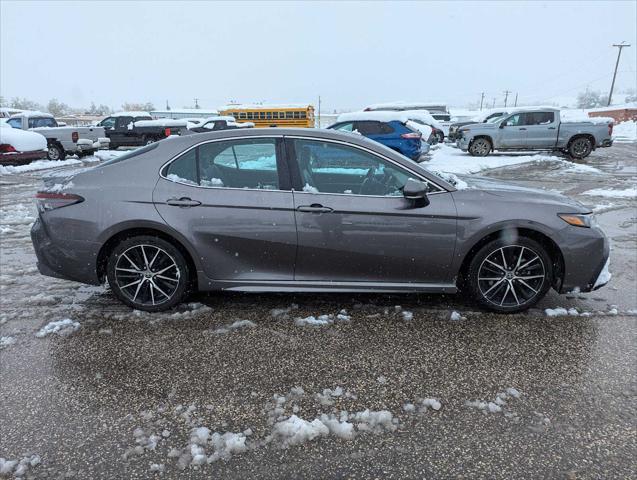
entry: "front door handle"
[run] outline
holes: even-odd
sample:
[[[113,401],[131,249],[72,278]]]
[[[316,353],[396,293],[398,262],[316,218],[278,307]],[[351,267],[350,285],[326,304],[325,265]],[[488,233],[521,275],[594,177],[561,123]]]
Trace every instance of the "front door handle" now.
[[[519,130],[528,130],[525,128],[519,128]]]
[[[166,201],[166,205],[174,206],[183,207],[181,208],[193,207],[201,205],[201,202],[191,199],[187,197],[183,197],[179,198],[171,198]]]
[[[555,127],[548,127],[549,130],[554,130],[557,128]]]
[[[300,206],[296,209],[301,212],[314,213],[328,213],[333,212],[333,209],[329,207],[325,207],[319,204],[311,204],[313,205],[305,206]]]

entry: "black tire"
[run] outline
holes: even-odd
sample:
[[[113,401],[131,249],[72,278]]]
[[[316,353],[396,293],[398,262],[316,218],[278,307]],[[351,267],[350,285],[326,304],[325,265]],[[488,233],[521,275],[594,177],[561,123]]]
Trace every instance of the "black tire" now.
[[[64,160],[66,157],[66,153],[63,148],[59,143],[48,143],[48,149],[47,158],[53,161]]]
[[[149,136],[144,135],[142,138],[142,145],[144,146],[149,145],[156,142],[157,140],[155,137]]]
[[[512,239],[498,239],[490,242],[479,249],[473,257],[469,266],[465,280],[465,284],[475,299],[484,307],[489,310],[502,313],[514,313],[526,310],[534,305],[543,297],[551,287],[553,276],[552,260],[543,246],[536,241],[523,237]],[[499,263],[499,267],[493,265]]]
[[[152,312],[162,311],[172,308],[181,302],[190,291],[190,273],[188,265],[182,253],[172,243],[157,237],[144,235],[127,238],[119,243],[110,253],[107,263],[107,276],[110,287],[119,300],[131,307],[140,310]]]
[[[486,138],[482,137],[478,137],[472,141],[469,147],[468,151],[472,156],[485,157],[491,152],[492,148],[492,144],[490,140]]]
[[[109,145],[109,150],[117,150],[119,146],[116,144],[112,142]]]
[[[438,143],[443,143],[444,141],[444,133],[439,131],[440,132],[436,132],[436,134],[435,134],[437,138]]]
[[[569,155],[573,158],[581,159],[585,158],[590,155],[593,149],[593,144],[590,139],[591,138],[581,136],[583,137],[577,137],[572,140],[569,145],[568,150]]]

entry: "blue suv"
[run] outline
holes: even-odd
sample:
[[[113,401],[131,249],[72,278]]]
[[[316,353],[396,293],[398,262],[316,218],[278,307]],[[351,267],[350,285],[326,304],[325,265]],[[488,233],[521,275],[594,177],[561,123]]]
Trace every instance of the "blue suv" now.
[[[422,140],[422,133],[415,129],[410,128],[402,122],[397,120],[390,121],[364,120],[354,120],[352,121],[344,121],[336,123],[327,128],[330,129],[361,134],[390,148],[415,161],[418,161],[421,155],[428,152],[429,148],[429,144]]]

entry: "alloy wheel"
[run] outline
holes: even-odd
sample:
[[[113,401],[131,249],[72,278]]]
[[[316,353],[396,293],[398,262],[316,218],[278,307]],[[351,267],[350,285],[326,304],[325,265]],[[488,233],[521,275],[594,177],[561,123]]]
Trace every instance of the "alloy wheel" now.
[[[486,140],[482,139],[478,139],[473,142],[473,143],[471,147],[474,154],[478,156],[485,156],[489,153],[490,149],[490,145],[489,144]]]
[[[546,269],[541,257],[534,251],[527,247],[516,245],[511,245],[496,249],[483,260],[478,271],[478,284],[480,292],[484,299],[490,303],[500,307],[518,307],[530,302],[542,291],[542,287],[546,279]]]
[[[60,152],[56,146],[50,146],[48,149],[48,158],[51,160],[59,160],[60,156]]]
[[[163,249],[154,245],[140,244],[129,248],[120,255],[115,266],[115,278],[120,291],[132,302],[136,304],[150,306],[160,305],[168,301],[175,295],[180,283],[181,273],[175,259]]]
[[[582,138],[577,139],[573,142],[572,149],[574,156],[581,157],[585,155],[588,151],[589,147],[589,140]]]

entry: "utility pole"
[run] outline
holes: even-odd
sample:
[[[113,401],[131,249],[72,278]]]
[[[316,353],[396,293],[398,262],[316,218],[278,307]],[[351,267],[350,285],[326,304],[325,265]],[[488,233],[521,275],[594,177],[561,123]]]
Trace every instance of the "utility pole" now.
[[[514,107],[517,107],[518,97],[518,93],[516,92]]]
[[[168,100],[166,100],[166,110],[169,111],[172,109],[170,108]]]
[[[482,92],[481,95],[480,107],[480,111],[482,111],[483,107],[483,103],[485,96],[485,92]]]
[[[494,97],[493,99],[492,108],[495,108],[496,98]]]
[[[504,106],[506,109],[507,103],[508,95],[512,93],[511,91],[505,90],[504,95],[505,93]]]
[[[614,88],[616,77],[617,72],[620,59],[622,50],[625,47],[630,47],[631,45],[624,42],[620,43],[622,44],[613,44],[613,47],[617,47],[618,49],[618,54],[616,63],[613,76],[612,82],[608,99],[608,103],[607,106],[611,105],[612,96]]]
[[[198,104],[198,98],[194,98],[195,105],[195,109],[199,109],[200,108]]]
[[[321,128],[321,97],[319,94],[318,99],[318,128]]]

